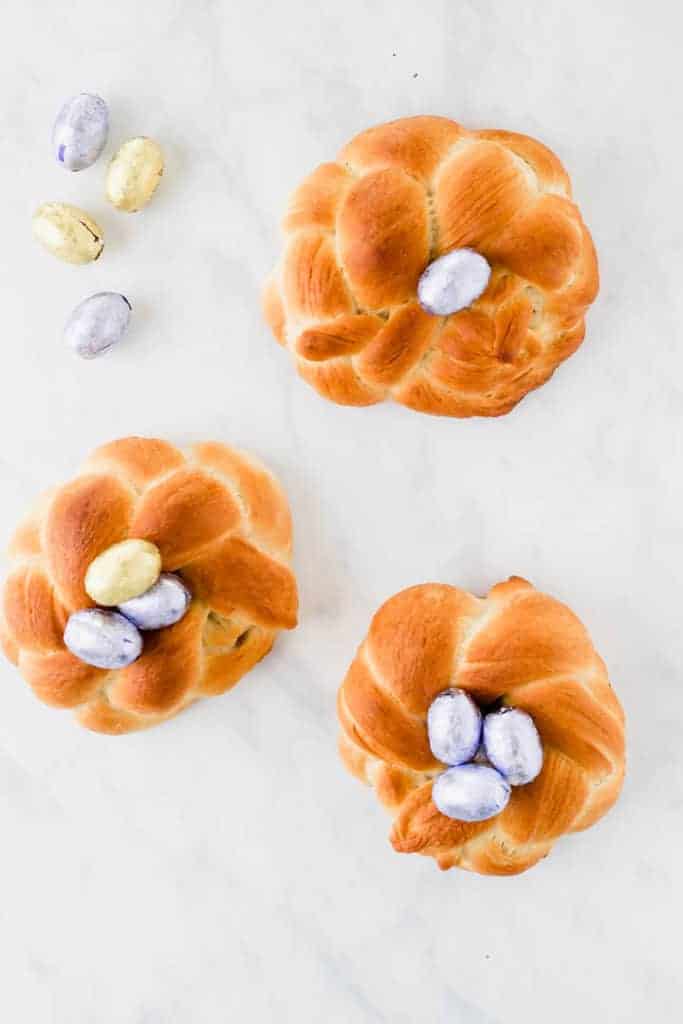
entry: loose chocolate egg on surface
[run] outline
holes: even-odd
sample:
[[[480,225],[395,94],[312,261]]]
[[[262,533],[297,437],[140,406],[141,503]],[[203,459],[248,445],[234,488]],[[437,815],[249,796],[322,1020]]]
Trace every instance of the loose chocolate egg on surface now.
[[[129,140],[122,144],[110,163],[106,180],[106,197],[116,208],[128,212],[135,212],[143,208],[150,201],[158,186],[164,170],[164,159],[162,150],[154,140],[146,137],[138,137]]]
[[[100,96],[81,92],[67,100],[60,109],[54,124],[52,138],[53,148],[57,161],[70,171],[79,171],[89,167],[98,159],[106,143],[109,129],[109,115],[107,105]]]
[[[97,223],[82,210],[69,204],[48,202],[41,205],[33,216],[32,227],[34,237],[45,248],[59,259],[72,264],[83,264],[97,260],[101,254],[104,246],[102,230]]]
[[[72,312],[65,327],[64,336],[67,345],[84,359],[93,359],[107,351],[120,341],[128,327],[132,308],[127,298],[119,293],[111,292],[101,292],[90,296],[82,301]]]

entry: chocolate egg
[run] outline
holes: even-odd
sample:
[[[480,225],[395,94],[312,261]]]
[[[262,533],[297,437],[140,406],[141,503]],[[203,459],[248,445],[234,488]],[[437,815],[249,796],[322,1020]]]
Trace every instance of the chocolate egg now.
[[[193,597],[178,575],[163,572],[153,586],[139,596],[118,605],[118,610],[141,630],[153,630],[170,626],[183,618]]]
[[[33,216],[32,225],[33,235],[47,250],[60,259],[71,264],[84,264],[98,259],[104,247],[103,233],[99,225],[82,210],[69,204],[61,203],[46,203],[41,205]]]
[[[486,716],[483,728],[483,740],[488,760],[496,768],[515,786],[529,783],[540,774],[543,763],[543,749],[539,734],[531,716],[520,708],[505,707]]]
[[[418,300],[425,311],[431,314],[441,316],[449,315],[467,307],[484,292],[488,284],[491,271],[487,260],[474,250],[467,248],[453,250],[430,263],[419,279],[417,290]]]
[[[107,351],[121,340],[127,329],[130,321],[131,306],[127,298],[119,293],[109,292],[99,292],[85,299],[73,310],[67,322],[63,336],[68,346],[84,359],[93,359]]]
[[[86,592],[98,604],[108,606],[120,605],[127,601],[144,593],[155,583],[159,576],[161,568],[161,556],[157,547],[149,541],[138,539],[130,539],[111,546],[94,559],[87,569],[84,583]]]
[[[141,655],[143,644],[142,636],[134,624],[117,612],[99,609],[86,609],[72,614],[68,619],[64,634],[64,642],[69,651],[82,661],[93,666],[104,669],[120,669],[134,662]]]
[[[475,755],[480,743],[482,723],[482,716],[476,704],[464,690],[454,688],[443,692],[436,697],[428,710],[427,721],[428,737],[431,750],[437,760],[449,765],[458,765],[468,761]]]
[[[106,143],[109,129],[109,117],[107,105],[101,97],[86,93],[82,93],[68,99],[61,108],[54,123],[52,138],[54,152],[57,161],[70,171],[79,171],[92,165],[99,157]]]
[[[106,180],[106,197],[116,207],[127,212],[136,212],[149,202],[157,189],[164,169],[164,157],[160,147],[154,140],[144,137],[137,137],[129,140],[122,144],[110,163]]]
[[[432,788],[432,799],[438,810],[447,817],[458,820],[470,822],[486,820],[500,813],[508,803],[511,790],[508,780],[492,767],[480,764],[465,764],[450,768],[436,778]]]

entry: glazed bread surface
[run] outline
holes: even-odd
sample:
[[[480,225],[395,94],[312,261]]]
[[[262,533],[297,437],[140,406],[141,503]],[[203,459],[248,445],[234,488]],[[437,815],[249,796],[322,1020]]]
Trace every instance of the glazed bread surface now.
[[[290,565],[291,521],[286,495],[269,471],[252,457],[216,442],[195,444],[185,453],[164,440],[128,437],[97,448],[74,480],[48,493],[15,533],[9,552],[12,564],[1,594],[0,633],[5,651],[43,702],[57,707],[73,709],[80,724],[104,733],[122,733],[158,724],[200,697],[216,695],[229,689],[270,650],[277,632],[297,625],[297,587]],[[128,538],[141,538],[155,543],[162,554],[162,569],[179,573],[194,597],[186,614],[176,625],[144,634],[143,655],[126,668],[112,672],[83,663],[64,646],[63,632],[70,613],[94,606],[84,587],[85,572],[94,558],[111,545]]]
[[[342,149],[337,161],[320,165],[293,193],[284,222],[284,255],[264,291],[264,314],[277,340],[291,352],[301,376],[327,398],[342,404],[363,406],[389,399],[423,412],[457,417],[502,415],[510,410],[527,392],[543,383],[584,339],[584,313],[598,292],[598,269],[592,239],[571,196],[570,180],[560,161],[546,146],[524,135],[495,130],[469,131],[447,118],[418,116],[385,124],[361,133]],[[471,247],[486,258],[493,269],[486,291],[467,308],[444,318],[427,314],[417,302],[417,283],[428,264],[451,249]]]
[[[394,817],[390,841],[397,852],[415,852],[434,857],[441,868],[459,867],[484,874],[512,875],[526,870],[548,854],[560,835],[588,828],[607,812],[619,795],[624,775],[624,715],[601,662],[583,625],[567,607],[516,577],[495,586],[483,600],[446,584],[423,584],[398,593],[379,609],[339,691],[340,754],[350,772],[374,788],[379,799]],[[435,760],[429,746],[426,719],[432,699],[451,686],[468,691],[482,707],[513,704],[532,715],[544,747],[542,773],[530,784],[514,787],[507,807],[493,819],[469,823],[442,816],[431,799],[432,782],[446,766]]]

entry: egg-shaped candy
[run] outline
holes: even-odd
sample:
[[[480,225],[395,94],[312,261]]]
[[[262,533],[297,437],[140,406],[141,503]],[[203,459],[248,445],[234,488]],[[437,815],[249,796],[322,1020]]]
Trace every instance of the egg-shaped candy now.
[[[69,651],[82,661],[99,668],[112,670],[123,668],[135,661],[141,654],[143,646],[142,636],[133,623],[117,612],[99,609],[87,609],[73,613],[68,619],[64,634],[64,642]]]
[[[87,569],[84,583],[86,592],[98,604],[106,606],[120,605],[148,590],[158,579],[161,569],[161,556],[157,547],[149,541],[138,539],[130,539],[111,546],[94,559]]]
[[[507,778],[512,785],[526,785],[539,775],[543,764],[543,745],[531,715],[519,708],[504,707],[486,716],[483,728],[483,740],[487,757],[491,764]]]
[[[126,296],[113,292],[101,292],[90,296],[81,302],[72,312],[65,327],[64,336],[67,345],[84,359],[93,359],[107,351],[121,340],[127,329],[130,321],[131,306]]]
[[[69,98],[61,108],[54,123],[52,139],[55,156],[58,162],[71,171],[79,171],[91,166],[99,157],[106,143],[109,129],[109,113],[105,101],[97,95],[82,93]]]
[[[192,598],[189,590],[177,575],[170,573],[162,573],[156,582],[146,592],[119,605],[117,609],[141,630],[155,630],[169,626],[179,621],[185,615]]]
[[[484,292],[488,284],[491,271],[487,260],[474,250],[466,248],[452,250],[429,264],[419,279],[417,290],[418,300],[425,311],[433,315],[444,316],[454,313],[468,306]]]
[[[104,247],[103,232],[97,223],[82,210],[69,204],[49,202],[41,205],[33,216],[32,227],[34,238],[57,258],[72,264],[84,264],[98,259]]]
[[[454,688],[443,692],[436,697],[430,706],[427,717],[428,737],[431,751],[438,760],[449,765],[458,765],[468,761],[475,755],[480,743],[482,723],[482,716],[475,702],[464,690]]]
[[[438,810],[447,817],[458,820],[470,822],[486,820],[500,813],[508,803],[511,790],[508,780],[492,767],[480,764],[463,764],[446,770],[434,780],[432,791],[432,799]]]
[[[110,163],[106,180],[106,197],[116,208],[128,212],[137,212],[149,202],[157,189],[164,169],[164,157],[160,146],[152,139],[145,137],[138,137],[129,140],[122,144]]]

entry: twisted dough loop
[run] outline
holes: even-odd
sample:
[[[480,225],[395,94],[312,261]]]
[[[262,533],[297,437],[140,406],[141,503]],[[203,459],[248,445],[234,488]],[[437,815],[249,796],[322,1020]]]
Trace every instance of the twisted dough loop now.
[[[340,754],[350,772],[375,788],[378,798],[394,815],[391,843],[398,852],[417,852],[434,857],[441,868],[459,867],[485,874],[514,874],[526,870],[547,854],[561,834],[588,828],[610,808],[619,795],[624,775],[624,717],[602,663],[584,628],[570,610],[517,577],[495,586],[484,600],[447,585],[427,584],[407,589],[391,598],[377,613],[339,691]],[[427,738],[426,715],[434,696],[451,686],[463,688],[484,706],[496,701],[521,707],[533,716],[544,745],[544,764],[541,774],[529,785],[514,788],[507,808],[493,819],[470,824],[441,816],[431,799],[432,781],[445,767],[433,758]]]
[[[13,565],[3,589],[0,628],[5,653],[15,662],[39,698],[52,706],[73,708],[80,723],[98,732],[121,733],[158,724],[200,697],[219,694],[230,688],[270,650],[277,630],[295,627],[297,611],[296,581],[289,566],[291,550],[291,520],[286,496],[272,475],[257,461],[218,442],[197,444],[186,454],[165,441],[131,437],[107,444],[90,455],[80,476],[49,494],[15,533],[10,549]],[[84,664],[64,647],[62,631],[71,612],[94,605],[83,587],[84,576],[92,559],[107,547],[131,536],[152,541],[161,550],[163,570],[180,571],[194,598],[183,620],[165,629],[144,634],[143,656],[122,671],[107,671]]]
[[[293,194],[284,223],[285,251],[280,266],[265,287],[264,312],[275,337],[293,353],[299,374],[327,398],[346,405],[369,405],[389,398],[422,412],[459,417],[504,415],[530,390],[542,384],[584,339],[584,313],[598,291],[598,269],[592,240],[571,197],[570,181],[553,152],[529,137],[501,131],[468,131],[444,117],[413,117],[382,125],[360,134],[341,151],[338,162],[320,165]],[[470,307],[444,319],[428,315],[417,302],[417,282],[428,263],[457,247],[471,247],[486,257],[493,269],[488,288]]]

